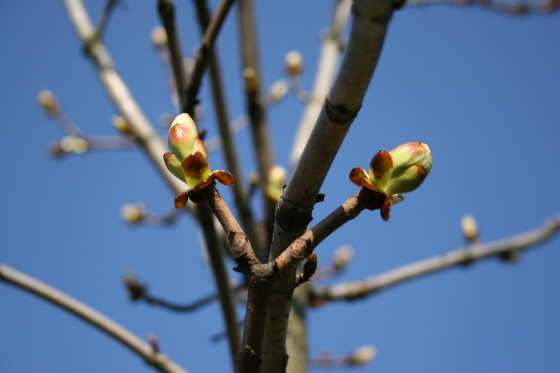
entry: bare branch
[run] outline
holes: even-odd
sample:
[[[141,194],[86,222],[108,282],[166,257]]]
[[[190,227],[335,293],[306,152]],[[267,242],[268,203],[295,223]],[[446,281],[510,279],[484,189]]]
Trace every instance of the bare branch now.
[[[215,40],[228,13],[235,0],[222,0],[220,5],[207,28],[202,39],[202,44],[199,49],[196,58],[194,67],[187,83],[186,102],[182,108],[184,112],[194,118],[194,108],[197,103],[197,97],[204,73],[208,66],[213,47]]]
[[[266,190],[268,172],[275,164],[273,148],[266,115],[265,102],[262,92],[260,68],[256,30],[256,25],[252,0],[240,0],[238,6],[238,21],[240,32],[240,45],[242,56],[243,73],[245,80],[245,89],[247,110],[251,127],[253,143],[258,170],[261,190]],[[266,236],[262,241],[268,245],[271,240],[275,209],[275,204],[263,192],[264,219],[266,230]],[[267,253],[257,253],[262,262],[267,260]]]
[[[132,129],[136,140],[144,150],[163,178],[172,189],[175,194],[181,193],[185,189],[185,185],[171,174],[164,164],[162,155],[167,151],[166,145],[147,118],[129,90],[125,82],[116,70],[113,62],[106,48],[97,36],[88,14],[81,0],[65,0],[66,5],[69,15],[87,54],[94,63],[100,79],[113,102]]]
[[[175,79],[176,90],[179,98],[180,107],[185,107],[186,103],[186,92],[187,80],[184,65],[182,52],[179,37],[176,26],[175,17],[175,7],[172,0],[158,0],[158,9],[161,20],[166,32],[168,48],[170,55],[170,59]]]
[[[314,288],[312,296],[317,299],[328,300],[351,300],[364,297],[378,292],[391,286],[434,272],[442,270],[458,265],[468,264],[478,260],[516,251],[532,248],[557,234],[560,229],[560,215],[548,220],[543,226],[512,237],[483,244],[477,244],[472,246],[451,251],[445,254],[418,261],[363,280],[352,281],[322,288]]]
[[[146,361],[150,365],[161,372],[170,373],[187,373],[181,367],[171,360],[165,355],[157,351],[150,345],[128,330],[102,314],[88,306],[66,294],[38,280],[5,265],[0,264],[0,280],[7,282],[32,293],[75,315],[91,325],[97,328],[119,342]]]
[[[411,0],[406,2],[406,6],[431,5],[441,5],[439,4],[466,6],[478,6],[492,11],[514,15],[541,14],[550,14],[560,9],[560,0],[542,0],[538,2],[520,1],[516,3],[512,2],[497,1],[491,0]]]
[[[294,168],[297,164],[321,110],[325,98],[332,84],[338,63],[342,51],[341,44],[342,46],[341,36],[350,14],[351,0],[337,0],[329,29],[324,32],[317,67],[313,88],[311,93],[306,96],[306,106],[300,121],[293,143],[290,159],[290,165]]]
[[[102,38],[105,30],[108,23],[108,21],[114,8],[119,2],[121,0],[108,0],[106,5],[100,18],[97,25],[96,32],[99,38]]]
[[[214,104],[220,135],[221,142],[224,150],[224,157],[228,171],[232,173],[237,182],[233,185],[234,199],[241,222],[250,242],[257,243],[257,236],[254,227],[254,223],[252,211],[249,205],[249,196],[242,181],[243,177],[231,128],[229,122],[229,115],[223,85],[219,60],[219,55],[216,48],[210,58],[210,77]],[[195,3],[197,10],[199,25],[202,33],[204,33],[210,24],[210,11],[206,0],[196,0]]]

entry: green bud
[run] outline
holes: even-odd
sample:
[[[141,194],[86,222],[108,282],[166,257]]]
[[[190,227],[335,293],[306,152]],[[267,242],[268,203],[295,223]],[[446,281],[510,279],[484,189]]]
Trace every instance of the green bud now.
[[[401,145],[389,152],[382,150],[375,154],[370,163],[370,170],[369,179],[373,185],[377,190],[390,196],[402,193],[410,192],[418,188],[427,176],[431,169],[432,165],[432,156],[428,145],[418,142],[410,142]]]
[[[185,158],[193,153],[194,142],[197,138],[197,131],[195,123],[188,114],[183,113],[176,117],[169,130],[168,137],[168,141],[169,149],[173,152],[181,163]]]

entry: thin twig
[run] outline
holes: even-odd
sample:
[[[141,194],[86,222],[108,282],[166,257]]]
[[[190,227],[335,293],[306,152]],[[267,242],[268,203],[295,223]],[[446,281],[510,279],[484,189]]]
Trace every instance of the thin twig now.
[[[185,373],[187,372],[165,355],[157,351],[149,344],[144,341],[119,324],[79,301],[64,293],[38,280],[5,265],[0,264],[0,280],[7,282],[32,293],[75,315],[119,342],[136,354],[160,372],[171,373]]]
[[[240,0],[238,6],[238,21],[240,32],[240,45],[242,56],[242,64],[245,77],[249,74],[252,82],[250,89],[247,83],[245,88],[247,111],[251,126],[253,143],[258,170],[261,190],[266,190],[268,174],[269,170],[275,165],[273,148],[266,116],[265,103],[262,93],[260,68],[255,20],[252,0]],[[275,209],[275,203],[263,193],[264,221],[266,229],[266,236],[262,241],[267,246],[271,241]],[[265,262],[269,253],[258,253],[260,259]]]
[[[229,11],[235,0],[222,0],[220,5],[207,28],[202,39],[202,44],[198,51],[193,69],[188,81],[187,86],[186,99],[185,104],[182,108],[184,112],[194,118],[194,108],[197,103],[197,98],[204,73],[207,69],[215,40]]]
[[[172,0],[158,0],[158,9],[161,20],[166,32],[167,38],[168,48],[170,55],[170,59],[175,79],[176,90],[179,98],[180,107],[185,107],[186,103],[186,89],[187,81],[180,42],[175,20],[175,7]]]
[[[478,6],[486,9],[492,11],[514,15],[543,14],[551,14],[560,9],[560,0],[544,0],[537,2],[524,1],[514,2],[507,2],[488,0],[411,0],[406,2],[406,6],[433,5],[441,5]]]
[[[250,242],[257,243],[257,238],[254,226],[254,221],[252,211],[249,204],[249,197],[246,191],[237,151],[229,121],[229,116],[220,68],[219,57],[218,51],[215,49],[210,59],[210,77],[214,104],[220,135],[221,141],[224,151],[224,157],[228,171],[232,173],[237,182],[233,185],[234,199],[241,222]],[[204,33],[208,27],[210,22],[210,11],[206,0],[196,0],[195,4],[197,11],[199,25],[202,33]]]
[[[111,14],[114,8],[119,2],[121,0],[108,0],[106,5],[100,18],[97,25],[96,32],[99,38],[102,38],[107,25]]]
[[[337,284],[325,287],[317,287],[312,290],[312,298],[323,300],[352,300],[374,294],[387,288],[418,277],[459,265],[469,264],[475,261],[500,255],[504,253],[532,248],[557,234],[560,230],[560,215],[550,219],[541,227],[507,238],[483,244],[477,244],[472,246],[451,251],[445,254],[436,256],[408,264],[366,279]]]
[[[238,360],[238,368],[240,373],[251,372],[257,372],[261,365],[264,348],[264,334],[269,306],[270,286],[268,280],[274,276],[272,266],[260,263],[246,235],[216,189],[212,185],[201,191],[204,201],[214,214],[226,232],[235,260],[238,265],[237,270],[244,273],[248,280],[248,293],[247,308],[245,318],[245,326],[242,341],[242,348]]]
[[[226,270],[223,252],[220,248],[219,238],[215,235],[214,220],[213,216],[210,210],[206,205],[201,204],[197,206],[199,219],[202,226],[209,226],[213,229],[204,229],[203,231],[215,283],[217,289],[228,338],[230,350],[230,355],[234,372],[237,364],[237,355],[240,349],[240,344],[241,338],[239,329],[237,312],[235,306],[235,298],[234,293],[230,284],[230,280]]]

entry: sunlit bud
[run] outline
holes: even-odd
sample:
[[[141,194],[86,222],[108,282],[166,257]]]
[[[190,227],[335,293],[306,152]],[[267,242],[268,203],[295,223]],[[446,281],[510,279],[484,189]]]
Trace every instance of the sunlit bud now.
[[[86,152],[89,148],[88,142],[84,139],[80,137],[72,136],[66,136],[61,140],[60,145],[61,149],[66,152],[72,152],[77,154],[81,154]]]
[[[60,113],[60,106],[58,101],[56,97],[52,91],[46,89],[39,92],[38,97],[38,101],[41,106],[47,114],[52,116],[56,115]]]
[[[255,93],[260,89],[260,85],[258,77],[254,68],[250,67],[247,67],[243,69],[243,74],[245,85],[245,90],[250,93]]]
[[[128,122],[122,117],[120,116],[116,116],[116,115],[111,118],[111,122],[112,124],[120,133],[125,134],[132,134],[132,129]]]
[[[352,258],[354,254],[354,251],[352,247],[348,245],[343,245],[336,249],[333,256],[333,266],[334,266],[336,270],[340,270],[345,267]]]
[[[146,214],[146,210],[145,206],[141,203],[135,204],[126,204],[121,207],[120,213],[123,220],[130,224],[137,224],[145,218]]]
[[[288,74],[292,75],[296,75],[301,73],[303,69],[303,60],[301,55],[298,51],[292,50],[287,53],[285,58],[286,70]]]
[[[479,233],[477,223],[472,215],[465,215],[461,220],[461,226],[462,232],[466,240],[470,243],[474,243],[478,242]]]
[[[419,142],[411,142],[399,146],[388,153],[392,156],[393,166],[390,177],[385,185],[384,192],[389,195],[410,192],[418,188],[423,182],[431,170],[432,164],[432,157],[430,149],[427,144]]]
[[[285,97],[288,92],[289,88],[288,84],[285,80],[281,79],[273,83],[270,89],[269,94],[269,99],[271,103],[277,102],[281,100]]]
[[[161,48],[165,46],[167,43],[167,37],[166,32],[163,26],[157,26],[152,29],[151,34],[151,39],[153,43],[157,48]]]
[[[283,192],[283,188],[287,173],[285,168],[281,166],[277,165],[270,169],[267,180],[266,191],[267,196],[276,202],[279,202]]]
[[[359,348],[355,350],[353,354],[350,358],[348,362],[351,365],[361,365],[366,364],[374,360],[377,354],[377,349],[373,346],[367,345]]]
[[[184,113],[177,116],[170,127],[168,134],[168,142],[169,148],[181,162],[189,155],[193,154],[193,148],[195,140],[197,137],[197,131],[195,123],[188,114]]]

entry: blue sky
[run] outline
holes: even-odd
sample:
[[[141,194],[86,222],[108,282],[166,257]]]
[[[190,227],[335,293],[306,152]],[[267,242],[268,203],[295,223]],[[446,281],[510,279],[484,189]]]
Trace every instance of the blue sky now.
[[[356,254],[348,270],[331,282],[362,278],[463,246],[458,222],[466,212],[476,216],[484,242],[532,229],[560,211],[558,142],[560,138],[560,15],[513,17],[469,7],[433,6],[402,9],[394,15],[378,68],[361,109],[322,188],[327,199],[314,210],[315,223],[357,191],[346,175],[356,166],[366,168],[372,155],[381,148],[390,149],[410,140],[429,143],[435,159],[432,172],[422,187],[393,209],[391,222],[382,222],[377,212],[366,212],[328,238],[317,250],[320,265],[328,262],[334,249],[343,244],[353,245]],[[0,181],[0,261],[50,284],[96,308],[144,338],[149,331],[158,335],[162,350],[191,372],[229,372],[226,343],[211,344],[210,337],[224,329],[216,303],[192,314],[180,315],[129,301],[120,281],[123,273],[131,269],[159,295],[185,302],[213,293],[213,281],[205,267],[193,219],[184,215],[176,225],[164,228],[127,226],[118,215],[124,203],[143,201],[151,212],[163,212],[172,207],[172,194],[139,150],[95,152],[53,160],[48,156],[47,146],[64,135],[42,112],[35,101],[38,91],[47,87],[56,93],[68,115],[89,135],[113,135],[110,118],[115,112],[81,49],[62,2],[0,2],[0,105],[3,115],[0,151],[3,160]],[[334,303],[309,311],[310,348],[314,356],[324,348],[339,356],[365,344],[374,344],[380,353],[373,364],[355,371],[396,372],[558,372],[560,340],[560,239],[556,238],[524,254],[516,265],[490,259],[465,268],[454,268],[388,290],[359,301]],[[70,315],[14,287],[0,283],[0,364],[4,372],[149,372],[153,369],[115,342]],[[165,76],[148,36],[158,21],[155,2],[128,2],[111,17],[105,40],[119,70],[147,115],[155,124],[163,113],[175,114],[166,91]],[[330,20],[331,2],[286,1],[257,4],[262,68],[267,87],[282,76],[283,55],[292,48],[300,51],[305,61],[304,85],[311,88],[321,33]],[[243,112],[235,12],[231,14],[218,41],[232,117]],[[268,112],[277,163],[287,167],[291,143],[303,106],[290,96]],[[195,51],[199,37],[190,2],[179,2],[178,16],[184,52]],[[255,170],[248,131],[237,136],[245,174]],[[211,135],[217,132],[206,86],[201,97],[207,105],[202,124]],[[87,2],[94,19],[100,14],[103,2]],[[223,168],[221,151],[210,156],[213,168]]]

